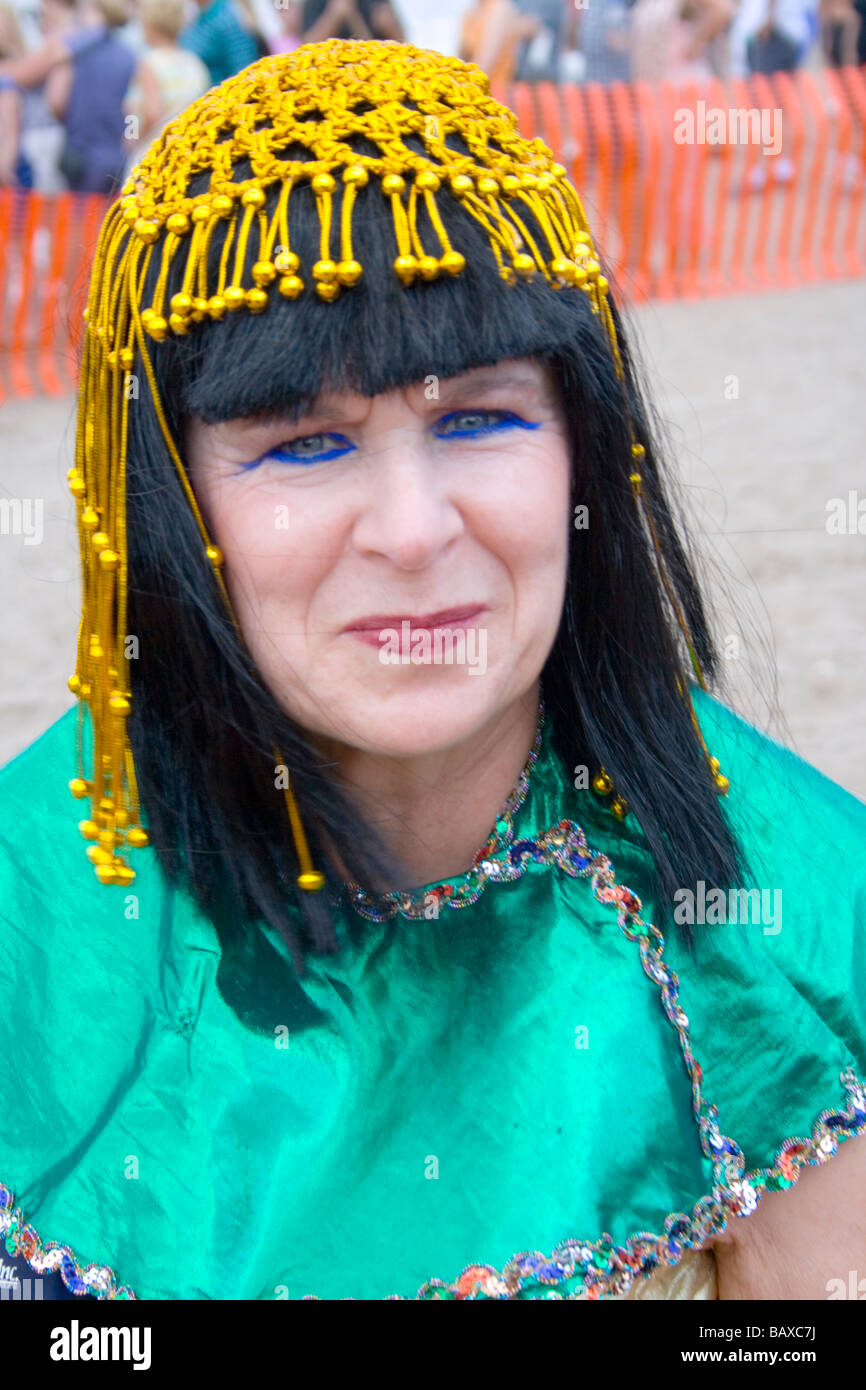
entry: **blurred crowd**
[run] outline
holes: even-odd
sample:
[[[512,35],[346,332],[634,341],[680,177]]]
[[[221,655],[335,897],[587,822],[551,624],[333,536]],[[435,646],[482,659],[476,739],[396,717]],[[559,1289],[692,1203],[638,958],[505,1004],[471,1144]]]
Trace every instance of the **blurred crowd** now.
[[[258,58],[330,37],[404,40],[452,53],[479,64],[497,84],[520,81],[592,82],[681,80],[789,71],[814,60],[836,66],[866,62],[866,0],[475,0],[178,0],[0,0],[0,186],[113,193],[166,124],[198,96]]]

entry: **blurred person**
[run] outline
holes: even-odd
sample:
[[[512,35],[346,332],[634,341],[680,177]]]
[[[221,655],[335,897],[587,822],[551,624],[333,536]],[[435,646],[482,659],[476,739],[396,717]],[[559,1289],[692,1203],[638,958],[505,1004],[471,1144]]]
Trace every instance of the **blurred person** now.
[[[114,193],[122,179],[126,153],[123,104],[135,66],[135,55],[116,33],[128,21],[129,13],[125,0],[87,0],[78,8],[76,28],[53,30],[39,49],[11,63],[0,64],[0,74],[12,77],[22,88],[36,88],[50,77],[45,96],[54,116],[63,123],[65,138],[59,164],[70,190],[81,192]]]
[[[0,76],[0,186],[17,187],[31,187],[33,178],[32,167],[21,149],[22,107],[24,94],[11,76]],[[17,14],[10,3],[0,3],[0,60],[16,60],[24,54],[25,46]]]
[[[127,174],[146,148],[157,138],[167,123],[211,86],[209,70],[196,54],[179,46],[177,40],[184,26],[186,8],[183,0],[141,0],[139,15],[147,47],[136,69],[125,103],[126,114],[137,116],[139,136],[127,140],[131,147],[126,166]]]
[[[584,81],[604,83],[630,80],[630,11],[626,0],[604,0],[604,3],[594,3],[576,11],[575,18],[577,48],[584,58]]]
[[[289,52],[300,46],[302,39],[301,35],[303,14],[303,0],[290,0],[277,8],[277,14],[280,26],[279,32],[272,37],[269,44],[270,52],[274,54]]]
[[[861,24],[861,17],[856,10],[854,0],[819,0],[819,19],[821,46],[826,62],[833,67],[855,65],[858,61],[858,36]]]
[[[478,0],[464,17],[461,34],[460,57],[481,67],[494,85],[504,85],[515,80],[521,45],[539,35],[542,29],[541,21],[536,15],[523,13],[512,0]]]
[[[559,67],[570,10],[568,0],[515,0],[515,4],[522,14],[536,18],[541,26],[535,36],[524,41],[519,53],[516,76],[520,81],[556,81],[559,74]]]
[[[740,5],[733,19],[730,32],[731,76],[744,77],[756,72],[793,71],[802,64],[811,46],[814,31],[812,16],[815,6],[807,0],[740,0]]]
[[[636,0],[631,17],[631,79],[653,82],[665,80],[677,83],[708,80],[718,73],[712,58],[712,45],[729,30],[737,7],[732,0]]]
[[[384,0],[304,0],[302,22],[302,43],[318,42],[333,37],[344,39],[353,38],[404,41],[403,25],[392,4]]]
[[[194,0],[198,11],[194,20],[179,36],[179,45],[197,55],[207,65],[212,86],[216,86],[254,61],[261,55],[255,38],[242,21],[238,10],[231,0]]]

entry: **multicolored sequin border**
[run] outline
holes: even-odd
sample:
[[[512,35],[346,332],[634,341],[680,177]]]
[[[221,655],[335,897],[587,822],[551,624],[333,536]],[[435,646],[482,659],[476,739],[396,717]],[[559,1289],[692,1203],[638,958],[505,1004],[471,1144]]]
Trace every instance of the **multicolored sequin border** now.
[[[515,1254],[500,1271],[487,1264],[469,1264],[452,1284],[436,1278],[428,1279],[412,1300],[597,1299],[625,1295],[639,1276],[649,1277],[657,1267],[678,1265],[686,1251],[702,1249],[712,1237],[726,1229],[729,1217],[746,1217],[755,1211],[764,1193],[794,1187],[802,1168],[827,1162],[845,1139],[866,1134],[866,1086],[849,1065],[839,1075],[849,1103],[844,1110],[821,1110],[809,1139],[790,1137],[781,1144],[770,1167],[746,1171],[744,1151],[718,1128],[718,1108],[707,1103],[702,1092],[703,1071],[691,1050],[687,1017],[678,1003],[679,980],[663,959],[664,939],[660,930],[640,917],[641,900],[626,887],[615,883],[612,861],[588,848],[581,826],[565,820],[535,841],[518,842],[505,859],[485,871],[485,880],[519,878],[529,862],[554,863],[571,877],[589,877],[596,900],[617,906],[618,925],[628,940],[638,943],[643,970],[659,987],[663,1009],[678,1035],[692,1086],[692,1102],[702,1150],[713,1166],[713,1192],[699,1199],[689,1215],[677,1211],[666,1217],[662,1235],[639,1231],[618,1246],[606,1232],[595,1243],[570,1238],[560,1242],[549,1256],[535,1250]],[[10,1256],[21,1255],[38,1274],[59,1270],[65,1286],[77,1295],[91,1294],[101,1299],[133,1299],[137,1297],[129,1286],[118,1286],[115,1274],[108,1266],[82,1265],[68,1246],[53,1241],[45,1244],[15,1205],[12,1190],[0,1183],[0,1233]],[[385,1301],[406,1301],[403,1295],[392,1294]],[[306,1295],[299,1301],[321,1301],[317,1295]]]

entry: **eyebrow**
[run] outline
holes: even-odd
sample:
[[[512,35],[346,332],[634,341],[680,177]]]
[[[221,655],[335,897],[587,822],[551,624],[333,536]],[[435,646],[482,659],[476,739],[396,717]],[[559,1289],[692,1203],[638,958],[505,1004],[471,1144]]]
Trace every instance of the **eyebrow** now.
[[[504,388],[544,391],[547,384],[518,366],[504,370],[496,364],[491,365],[472,369],[453,377],[442,378],[439,384],[439,394],[434,403],[441,405],[443,397],[447,399],[459,396],[464,392]],[[295,424],[307,418],[327,417],[336,420],[350,419],[354,412],[353,406],[345,403],[339,393],[327,394],[312,399],[307,408],[296,411],[285,411],[278,409],[258,416],[260,423],[268,425],[282,422],[289,418]],[[426,382],[415,383],[420,389]]]

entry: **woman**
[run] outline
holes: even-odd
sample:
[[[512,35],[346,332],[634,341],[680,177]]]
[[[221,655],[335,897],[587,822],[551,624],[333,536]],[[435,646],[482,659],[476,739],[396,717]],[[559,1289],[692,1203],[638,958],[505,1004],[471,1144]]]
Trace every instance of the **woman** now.
[[[862,1249],[866,1131],[862,846],[866,807],[726,709],[705,687],[718,662],[620,320],[575,192],[540,141],[525,141],[477,68],[411,47],[335,41],[258,64],[195,104],[148,154],[105,221],[91,284],[73,489],[82,540],[85,597],[73,688],[82,720],[64,716],[2,774],[5,998],[0,1027],[41,1041],[25,1062],[0,1045],[0,1175],[9,1253],[27,1271],[55,1270],[72,1294],[165,1298],[815,1297]],[[753,889],[761,913],[737,918],[722,890]],[[69,773],[91,868],[62,796]]]

